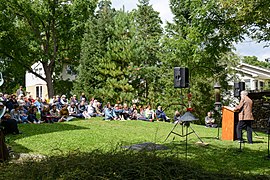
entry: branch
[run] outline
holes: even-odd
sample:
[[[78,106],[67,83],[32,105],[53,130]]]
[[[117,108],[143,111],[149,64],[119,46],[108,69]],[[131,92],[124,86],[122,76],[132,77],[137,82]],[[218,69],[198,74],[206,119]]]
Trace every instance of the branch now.
[[[46,78],[43,77],[39,74],[35,72],[32,68],[27,65],[23,63],[25,61],[16,61],[14,57],[11,55],[5,52],[2,52],[2,54],[14,61],[18,63],[24,67],[25,69],[39,78],[45,81],[46,82],[47,82]]]

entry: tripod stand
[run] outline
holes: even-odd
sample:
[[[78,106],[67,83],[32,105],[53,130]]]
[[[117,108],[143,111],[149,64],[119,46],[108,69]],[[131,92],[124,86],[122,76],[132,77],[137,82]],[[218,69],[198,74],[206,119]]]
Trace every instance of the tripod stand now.
[[[202,140],[191,126],[190,123],[192,121],[197,120],[199,120],[195,118],[190,112],[186,112],[177,122],[174,126],[170,132],[167,136],[164,142],[168,139],[171,134],[173,134],[177,135],[181,137],[186,137],[186,159],[187,157],[187,151],[188,135],[189,135],[193,133],[195,134],[200,141],[201,143],[205,143]],[[181,125],[182,127],[182,134],[180,134],[174,131],[177,126],[177,125]],[[186,128],[186,132],[184,135],[184,125]],[[189,127],[191,130],[191,132],[188,131]]]

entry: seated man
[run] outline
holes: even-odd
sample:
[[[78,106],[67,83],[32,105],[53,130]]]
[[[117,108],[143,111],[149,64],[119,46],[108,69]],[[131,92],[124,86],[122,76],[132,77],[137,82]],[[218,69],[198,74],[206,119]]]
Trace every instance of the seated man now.
[[[208,112],[206,118],[205,116],[205,121],[206,127],[212,127],[216,128],[217,126],[217,124],[215,124],[215,120],[212,116],[212,112]]]
[[[12,119],[10,114],[7,113],[2,117],[0,123],[1,121],[0,125],[4,127],[4,134],[20,134],[22,133],[18,130],[18,126],[17,124],[18,122],[14,119]]]
[[[83,116],[84,115],[80,114],[74,102],[72,102],[71,102],[69,107],[68,105],[69,116],[72,116],[78,118],[82,118]]]
[[[157,110],[156,111],[156,115],[158,119],[166,122],[169,122],[170,120],[166,115],[164,111],[162,110],[162,106],[158,106]]]
[[[60,112],[57,108],[56,104],[52,104],[52,109],[48,112],[50,112],[52,122],[58,122],[60,118]]]

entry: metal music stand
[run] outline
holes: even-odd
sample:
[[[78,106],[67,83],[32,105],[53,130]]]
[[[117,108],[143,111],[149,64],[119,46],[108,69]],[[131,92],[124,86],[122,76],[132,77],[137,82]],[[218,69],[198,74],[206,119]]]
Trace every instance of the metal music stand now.
[[[181,137],[186,137],[186,159],[187,157],[187,148],[188,138],[187,138],[190,134],[194,133],[200,141],[201,143],[205,143],[202,140],[191,126],[190,122],[197,120],[198,120],[192,113],[188,111],[189,112],[187,112],[182,116],[181,116],[170,132],[167,136],[164,142],[167,140],[172,133]],[[182,134],[180,134],[174,131],[177,126],[177,125],[181,125],[182,127]],[[184,125],[186,128],[186,132],[184,135]],[[188,128],[192,129],[191,130],[191,132],[188,132]]]

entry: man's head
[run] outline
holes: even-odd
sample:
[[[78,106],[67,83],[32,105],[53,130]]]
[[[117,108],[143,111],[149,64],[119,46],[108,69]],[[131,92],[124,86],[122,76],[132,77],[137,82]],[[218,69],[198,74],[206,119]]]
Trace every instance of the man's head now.
[[[208,117],[212,117],[212,112],[208,112],[207,116],[208,114]]]
[[[241,98],[247,96],[248,94],[248,92],[244,90],[243,92],[242,90],[240,96],[241,94]]]

